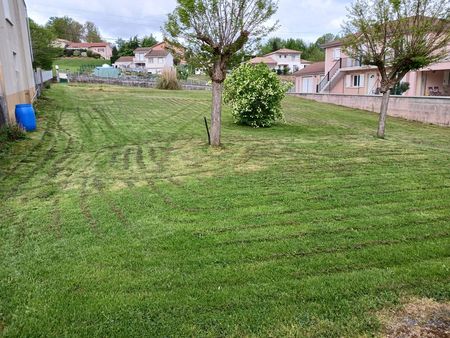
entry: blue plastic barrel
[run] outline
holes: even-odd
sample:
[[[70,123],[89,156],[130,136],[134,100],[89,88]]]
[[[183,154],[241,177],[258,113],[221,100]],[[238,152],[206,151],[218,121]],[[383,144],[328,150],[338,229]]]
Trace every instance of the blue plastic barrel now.
[[[36,130],[36,119],[34,110],[32,105],[30,104],[18,104],[17,106],[16,104],[15,114],[17,123],[23,128],[27,131],[32,131]]]

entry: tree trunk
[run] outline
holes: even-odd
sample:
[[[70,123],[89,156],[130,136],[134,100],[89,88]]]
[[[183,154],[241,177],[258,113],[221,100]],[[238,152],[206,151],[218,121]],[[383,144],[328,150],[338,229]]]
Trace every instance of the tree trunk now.
[[[384,138],[385,134],[385,126],[387,114],[389,98],[390,96],[390,91],[388,90],[383,93],[383,94],[379,119],[377,135],[380,138]]]
[[[210,132],[211,136],[211,146],[220,146],[221,130],[221,118],[222,100],[223,82],[219,82],[213,81],[212,84],[212,100],[211,123],[211,128]]]

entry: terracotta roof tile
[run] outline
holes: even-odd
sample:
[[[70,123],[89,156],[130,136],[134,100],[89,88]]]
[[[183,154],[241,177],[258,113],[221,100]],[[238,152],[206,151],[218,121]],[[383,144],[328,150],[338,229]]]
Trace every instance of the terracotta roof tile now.
[[[109,44],[105,42],[95,43],[74,43],[74,42],[69,44],[68,48],[84,48],[101,47],[105,47]]]
[[[294,73],[293,75],[297,77],[299,76],[310,75],[317,75],[324,74],[325,72],[325,62],[318,62],[311,64],[300,70]]]
[[[276,66],[277,62],[275,60],[270,57],[266,56],[262,56],[264,57],[256,57],[250,60],[249,59],[249,63],[254,64],[264,63],[265,64],[275,64]]]

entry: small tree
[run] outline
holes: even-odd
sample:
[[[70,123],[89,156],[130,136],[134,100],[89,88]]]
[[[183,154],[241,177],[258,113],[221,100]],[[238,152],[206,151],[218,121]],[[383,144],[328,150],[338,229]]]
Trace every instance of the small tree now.
[[[166,41],[173,47],[182,49],[190,59],[190,63],[199,68],[206,69],[212,81],[211,143],[214,147],[220,145],[221,128],[221,112],[223,83],[226,77],[229,66],[238,52],[243,49],[246,44],[251,44],[272,31],[277,25],[266,25],[277,9],[277,2],[273,0],[177,0],[178,4],[174,12],[169,15],[163,30]]]
[[[350,7],[348,17],[343,27],[346,35],[344,39],[344,49],[347,55],[356,59],[361,60],[363,64],[376,66],[381,76],[380,90],[383,95],[381,106],[377,136],[384,139],[385,131],[385,124],[388,106],[390,91],[409,71],[420,69],[443,58],[449,52],[445,50],[450,41],[450,27],[449,22],[450,4],[448,0],[357,0]]]
[[[230,77],[225,80],[225,92],[224,99],[225,103],[230,104],[235,123],[247,125],[254,127],[270,127],[277,119],[282,119],[281,102],[285,95],[291,84],[286,82],[282,82],[277,75],[264,64],[252,65],[248,64],[244,64],[234,70]]]
[[[102,39],[98,28],[93,22],[87,21],[84,25],[83,27],[84,31],[84,40],[89,43],[102,42]]]
[[[47,70],[52,69],[53,60],[59,55],[61,50],[52,46],[52,42],[54,38],[52,31],[36,23],[31,19],[29,19],[30,34],[31,38],[33,55],[33,67]]]

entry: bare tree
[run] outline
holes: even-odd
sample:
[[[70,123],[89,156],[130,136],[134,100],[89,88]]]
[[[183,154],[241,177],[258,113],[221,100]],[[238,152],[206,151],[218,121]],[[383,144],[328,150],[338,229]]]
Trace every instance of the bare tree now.
[[[379,138],[384,138],[390,91],[396,84],[400,82],[409,71],[420,69],[438,61],[448,54],[447,47],[450,42],[450,2],[446,0],[356,0],[349,9],[349,13],[343,27],[346,35],[344,39],[344,50],[349,56],[362,61],[363,64],[376,66],[381,76],[380,90],[383,95],[377,134]]]
[[[173,47],[183,49],[185,57],[189,58],[191,63],[206,70],[211,78],[212,82],[211,142],[212,146],[219,146],[221,135],[221,116],[223,83],[226,77],[228,67],[237,53],[243,49],[246,45],[250,45],[276,28],[276,23],[269,24],[270,19],[276,11],[278,2],[273,0],[178,0],[176,9],[168,16],[168,20],[163,29],[165,40]]]

